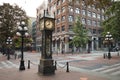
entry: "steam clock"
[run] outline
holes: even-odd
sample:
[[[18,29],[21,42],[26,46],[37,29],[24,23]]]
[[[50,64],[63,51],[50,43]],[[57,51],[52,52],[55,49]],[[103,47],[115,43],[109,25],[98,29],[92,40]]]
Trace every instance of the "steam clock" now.
[[[54,60],[52,58],[52,33],[54,29],[55,25],[55,18],[51,17],[46,9],[45,11],[44,9],[44,13],[43,18],[42,16],[39,20],[41,33],[42,33],[42,42],[41,57],[40,62],[38,66],[38,72],[43,74],[44,75],[48,75],[56,73],[55,72]]]

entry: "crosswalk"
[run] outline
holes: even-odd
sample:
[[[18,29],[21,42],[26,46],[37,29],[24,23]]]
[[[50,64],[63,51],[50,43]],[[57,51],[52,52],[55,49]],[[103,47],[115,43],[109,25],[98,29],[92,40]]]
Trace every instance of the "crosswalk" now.
[[[6,60],[8,61],[1,61],[0,64],[0,69],[9,69],[14,68],[19,69],[20,63],[21,62],[16,61],[18,62],[12,61]],[[37,63],[36,62],[32,62],[31,61],[30,66],[35,66],[35,63],[37,66]],[[28,62],[26,60],[25,65],[26,68],[28,66]]]
[[[91,71],[95,72],[99,72],[104,74],[113,75],[120,75],[120,63],[118,63],[108,66],[104,66],[100,68],[94,69]]]
[[[0,69],[6,68],[10,69],[8,68],[19,68],[19,67],[18,63],[15,63],[11,61],[1,61],[0,64]]]

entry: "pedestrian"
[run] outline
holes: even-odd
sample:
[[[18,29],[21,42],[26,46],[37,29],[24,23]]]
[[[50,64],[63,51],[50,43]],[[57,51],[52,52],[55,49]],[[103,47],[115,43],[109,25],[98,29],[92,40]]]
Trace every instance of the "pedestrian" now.
[[[72,55],[74,51],[74,50],[72,47]]]

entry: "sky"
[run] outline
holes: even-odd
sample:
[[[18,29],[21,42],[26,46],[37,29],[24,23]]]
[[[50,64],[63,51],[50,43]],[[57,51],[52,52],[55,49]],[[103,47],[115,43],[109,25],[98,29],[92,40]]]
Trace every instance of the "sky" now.
[[[25,10],[28,16],[32,17],[36,17],[36,8],[37,8],[46,0],[0,0],[0,5],[2,5],[4,3],[10,3],[11,5],[16,4],[24,10]]]

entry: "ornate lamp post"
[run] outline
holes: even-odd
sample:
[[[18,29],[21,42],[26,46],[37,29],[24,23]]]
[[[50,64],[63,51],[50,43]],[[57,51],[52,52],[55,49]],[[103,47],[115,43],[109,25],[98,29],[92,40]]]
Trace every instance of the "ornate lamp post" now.
[[[12,45],[12,38],[10,37],[8,37],[6,43],[8,46],[8,54],[7,58],[9,61],[10,57],[10,45]]]
[[[108,59],[111,59],[111,53],[110,52],[111,44],[113,40],[112,35],[111,36],[110,32],[107,32],[106,36],[105,37],[105,41],[107,41],[108,47]]]
[[[24,59],[23,49],[24,37],[30,35],[27,33],[28,29],[26,26],[25,22],[23,21],[19,24],[17,25],[19,25],[18,30],[16,34],[16,35],[21,36],[21,58],[19,70],[25,70]]]

